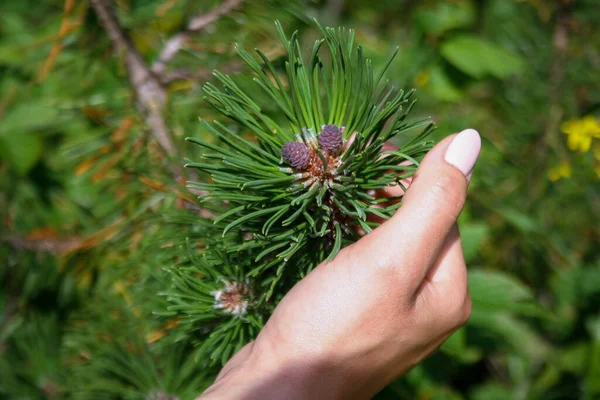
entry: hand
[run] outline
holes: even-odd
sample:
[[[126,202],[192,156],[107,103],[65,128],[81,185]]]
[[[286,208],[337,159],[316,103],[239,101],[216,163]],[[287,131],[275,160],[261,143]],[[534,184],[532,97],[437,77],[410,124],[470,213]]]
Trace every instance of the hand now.
[[[404,197],[404,204],[392,218],[354,244],[342,250],[333,261],[322,263],[285,296],[255,341],[245,347],[224,367],[215,383],[202,397],[206,399],[304,399],[369,398],[431,353],[468,319],[471,309],[471,301],[468,293],[466,268],[456,221],[464,205],[467,186],[482,143],[475,130],[465,130],[459,134],[446,138],[429,152],[421,164]],[[390,188],[390,195],[397,195],[400,188]]]

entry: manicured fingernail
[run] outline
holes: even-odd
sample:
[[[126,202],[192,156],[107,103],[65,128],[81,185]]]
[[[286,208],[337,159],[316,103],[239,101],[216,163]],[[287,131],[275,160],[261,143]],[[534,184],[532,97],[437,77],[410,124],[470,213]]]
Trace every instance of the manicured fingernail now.
[[[457,134],[448,147],[445,154],[445,160],[457,168],[470,180],[471,174],[480,152],[481,146],[481,141],[479,133],[473,129],[467,129]]]

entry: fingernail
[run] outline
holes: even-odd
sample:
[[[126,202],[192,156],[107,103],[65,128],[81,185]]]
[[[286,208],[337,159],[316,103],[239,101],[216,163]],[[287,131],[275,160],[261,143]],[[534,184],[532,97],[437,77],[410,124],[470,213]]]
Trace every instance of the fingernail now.
[[[452,141],[448,147],[445,154],[445,160],[460,170],[468,180],[470,180],[471,174],[480,152],[481,146],[481,141],[479,133],[473,129],[466,129],[458,134]]]

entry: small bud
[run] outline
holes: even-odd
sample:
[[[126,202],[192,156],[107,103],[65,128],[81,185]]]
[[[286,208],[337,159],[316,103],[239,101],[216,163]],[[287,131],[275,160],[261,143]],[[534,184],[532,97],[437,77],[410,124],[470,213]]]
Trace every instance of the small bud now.
[[[342,130],[337,126],[333,124],[328,125],[324,125],[319,136],[319,143],[322,150],[332,153],[338,151],[342,147],[343,141],[342,134]]]
[[[220,309],[236,316],[240,316],[246,314],[248,305],[249,304],[248,297],[250,292],[247,279],[245,282],[235,281],[223,281],[224,287],[220,290],[211,292],[215,299],[214,308],[216,309]]]
[[[286,142],[281,149],[281,153],[285,161],[289,163],[293,167],[299,169],[305,168],[308,164],[310,160],[311,154],[309,149],[304,143],[296,142]]]

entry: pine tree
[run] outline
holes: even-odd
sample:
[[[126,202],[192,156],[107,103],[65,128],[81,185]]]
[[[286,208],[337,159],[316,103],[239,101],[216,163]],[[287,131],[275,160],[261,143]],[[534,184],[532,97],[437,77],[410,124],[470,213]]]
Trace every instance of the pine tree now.
[[[202,181],[189,183],[190,189],[202,192],[199,204],[213,215],[212,221],[198,221],[205,239],[198,243],[187,241],[187,260],[169,268],[172,283],[164,293],[170,305],[163,315],[179,316],[182,328],[198,345],[195,358],[211,363],[224,362],[246,343],[254,338],[278,302],[290,288],[323,261],[333,259],[341,248],[357,240],[394,214],[401,205],[401,196],[383,197],[378,194],[413,174],[421,158],[432,146],[426,138],[435,126],[427,119],[409,121],[408,116],[415,103],[413,91],[396,90],[384,77],[397,52],[376,72],[360,46],[355,46],[353,30],[324,28],[317,24],[323,37],[315,42],[308,57],[303,55],[296,31],[289,38],[277,22],[277,29],[286,50],[285,79],[279,76],[273,63],[258,49],[256,58],[238,46],[239,55],[255,74],[253,86],[247,88],[233,77],[215,71],[221,87],[208,83],[204,87],[207,101],[220,113],[234,121],[235,125],[200,120],[202,125],[215,139],[191,137],[187,140],[202,147],[201,161],[187,161],[186,166],[204,173]],[[398,146],[398,150],[386,150],[383,145],[392,139]],[[276,109],[271,113],[260,102],[261,96]]]

